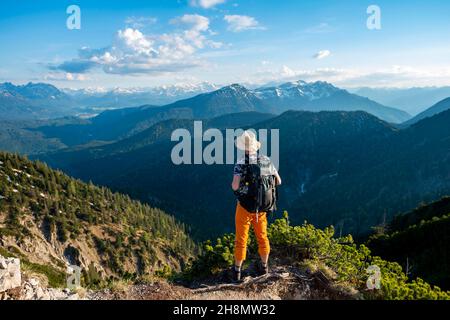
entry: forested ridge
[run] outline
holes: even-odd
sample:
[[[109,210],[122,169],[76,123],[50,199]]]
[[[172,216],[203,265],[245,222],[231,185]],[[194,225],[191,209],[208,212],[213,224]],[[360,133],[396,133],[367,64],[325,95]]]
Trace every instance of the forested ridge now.
[[[431,283],[436,284],[446,289],[450,289],[450,276],[448,272],[450,265],[450,254],[448,246],[450,239],[450,197],[445,197],[439,201],[429,204],[420,206],[416,209],[409,213],[397,216],[387,226],[371,237],[368,243],[369,247],[377,254],[389,260],[396,261],[401,264],[408,274],[412,276],[419,276]]]
[[[125,195],[112,192],[108,189],[73,179],[59,171],[52,170],[40,161],[32,162],[21,156],[0,152],[0,248],[6,255],[16,255],[38,263],[47,262],[53,273],[64,272],[64,263],[69,262],[89,268],[95,265],[106,277],[125,277],[134,278],[169,267],[177,270],[193,253],[195,245],[186,232],[186,227],[171,216],[160,210],[133,200]]]

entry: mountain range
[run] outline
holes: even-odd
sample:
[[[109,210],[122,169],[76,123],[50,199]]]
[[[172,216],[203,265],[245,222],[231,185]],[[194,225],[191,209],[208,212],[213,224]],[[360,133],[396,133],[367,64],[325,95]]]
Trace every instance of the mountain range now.
[[[294,110],[313,111],[365,111],[374,115],[388,122],[399,123],[406,121],[410,116],[405,112],[397,109],[384,106],[367,98],[352,94],[345,90],[336,87],[326,82],[319,82],[307,83],[303,81],[297,81],[283,84],[276,87],[267,87],[254,90],[255,95],[261,99],[274,106],[280,111]]]
[[[68,114],[70,109],[75,106],[75,102],[67,95],[52,85],[40,83],[29,83],[25,85],[20,85],[16,86],[8,82],[0,84],[0,120],[22,120],[27,119],[50,118],[60,117]]]
[[[414,116],[423,111],[427,108],[450,96],[450,87],[446,86],[447,87],[433,87],[401,88],[370,88],[366,87],[362,88],[355,88],[349,89],[349,91],[360,96],[366,97],[385,105],[390,106],[394,106],[409,113]]]
[[[279,114],[290,109],[296,110],[315,111],[333,110],[348,111],[362,110],[373,114],[388,122],[399,123],[406,121],[411,117],[407,113],[397,109],[384,106],[374,101],[350,93],[325,82],[306,83],[301,81],[283,84],[277,87],[267,87],[250,90],[237,83],[217,90],[214,86],[206,84],[196,86],[147,89],[117,89],[105,92],[101,91],[80,90],[76,91],[70,90],[61,91],[51,85],[30,83],[23,86],[15,86],[9,83],[2,84],[0,105],[4,111],[1,120],[54,118],[70,115],[94,116],[104,110],[138,106],[144,108],[149,105],[154,106],[161,106],[163,112],[176,109],[190,110],[193,117],[212,117],[225,114],[250,111],[275,113]],[[160,104],[168,101],[175,101],[168,104]],[[201,94],[195,94],[203,91],[209,91]]]
[[[217,86],[207,83],[165,86],[149,88],[121,88],[107,89],[99,88],[73,89],[59,89],[52,85],[44,83],[30,83],[23,85],[17,85],[8,82],[0,84],[0,120],[25,120],[52,119],[67,116],[94,116],[105,110],[150,104],[157,105],[164,105],[202,93],[217,90]]]
[[[371,227],[381,223],[385,211],[389,219],[400,212],[412,209],[422,201],[430,201],[450,193],[449,141],[450,133],[447,123],[450,119],[450,110],[401,130],[365,112],[319,112],[289,111],[277,116],[263,115],[259,122],[251,124],[247,121],[237,121],[242,117],[252,119],[244,113],[230,117],[226,127],[248,127],[280,130],[280,171],[284,182],[280,192],[280,208],[296,212],[291,218],[299,223],[305,219],[319,226],[333,224],[348,232],[360,235],[369,232]],[[232,169],[231,165],[211,166],[177,166],[172,164],[170,156],[174,143],[168,140],[173,128],[185,128],[192,131],[193,119],[170,119],[155,124],[135,135],[110,144],[62,151],[38,156],[49,164],[84,180],[102,184],[141,200],[163,208],[202,231],[202,237],[230,231],[234,200],[229,188]],[[205,128],[211,125],[206,120]]]
[[[236,88],[236,100],[227,99],[227,96],[217,97],[211,104],[221,104],[222,111],[206,107],[213,114],[207,115],[210,117],[222,112],[228,113],[250,111],[280,113],[288,110],[321,111],[333,110],[346,111],[366,111],[388,122],[411,124],[446,108],[436,108],[436,112],[427,112],[428,106],[436,104],[450,96],[450,87],[432,87],[401,89],[397,88],[360,88],[344,90],[322,81],[308,83],[300,80],[277,85],[248,89],[237,84],[221,88],[208,82],[188,84],[180,84],[143,88],[117,88],[111,89],[97,88],[75,89],[59,89],[46,83],[29,83],[25,85],[14,85],[8,82],[0,84],[0,120],[29,120],[57,118],[67,116],[93,117],[107,110],[128,107],[162,106],[181,107],[197,104],[197,109],[203,109],[202,101],[197,96],[212,94],[216,91],[223,93],[231,88]],[[414,120],[402,110],[417,116]],[[236,110],[229,106],[234,103],[238,104],[233,106]],[[399,109],[391,108],[385,106],[394,106]],[[242,95],[238,98],[239,90]]]
[[[249,90],[238,84],[231,85],[209,93],[205,93],[164,106],[155,106],[147,105],[138,107],[104,111],[99,115],[84,122],[65,125],[56,125],[41,126],[37,130],[49,138],[55,138],[69,146],[84,144],[94,141],[114,141],[131,136],[144,130],[160,121],[171,119],[208,119],[222,115],[246,112],[268,113],[276,115],[290,109],[317,111],[326,110],[359,110],[366,111],[390,122],[401,122],[409,118],[407,114],[398,110],[382,106],[366,98],[362,98],[323,82],[308,84],[304,82],[285,84],[279,88],[269,88],[254,90]]]
[[[62,91],[68,95],[78,103],[80,107],[91,108],[95,111],[101,110],[107,108],[119,108],[146,105],[146,104],[157,105],[164,105],[172,103],[179,100],[188,98],[202,93],[209,92],[219,89],[219,86],[206,82],[199,83],[167,85],[163,86],[143,88],[117,88],[111,89],[97,88],[75,89],[62,89]]]
[[[224,114],[252,111],[279,114],[289,109],[314,111],[333,110],[351,111],[360,110],[369,112],[389,122],[399,123],[408,120],[410,115],[397,109],[386,107],[368,99],[350,93],[325,82],[306,83],[302,81],[283,84],[278,87],[268,87],[250,90],[239,84],[233,84],[214,91],[204,93],[163,106],[162,110],[172,110],[177,109],[190,110],[193,118],[209,118]]]

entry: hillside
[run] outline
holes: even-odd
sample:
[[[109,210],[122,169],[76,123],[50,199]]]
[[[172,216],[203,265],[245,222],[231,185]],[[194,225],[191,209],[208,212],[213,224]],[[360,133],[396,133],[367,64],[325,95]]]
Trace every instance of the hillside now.
[[[93,140],[108,141],[113,141],[129,137],[139,133],[149,128],[156,123],[167,120],[186,119],[210,119],[231,114],[251,112],[260,113],[273,113],[274,109],[255,96],[250,91],[239,85],[232,85],[210,93],[206,93],[162,107],[148,105],[139,107],[105,111],[87,123],[76,125],[59,126],[49,125],[36,129],[48,138],[54,138],[69,146],[73,146],[88,143]]]
[[[149,128],[139,133],[113,143],[89,147],[81,146],[70,148],[52,153],[38,155],[34,155],[43,161],[47,161],[57,167],[62,168],[70,168],[75,169],[80,167],[80,163],[84,163],[88,166],[89,161],[115,155],[123,155],[132,151],[153,146],[158,143],[165,145],[169,142],[172,132],[179,128],[185,128],[192,132],[193,130],[193,120],[179,119],[172,119],[159,122],[153,125]],[[263,121],[275,117],[274,115],[254,112],[242,112],[244,113],[229,114],[203,121],[203,129],[214,128],[222,129],[231,128],[237,128],[249,126],[255,122]],[[83,175],[82,171],[76,174]]]
[[[363,225],[376,225],[381,223],[385,212],[388,220],[400,212],[411,210],[424,201],[428,202],[436,200],[450,193],[449,141],[450,133],[448,125],[450,118],[450,112],[445,112],[432,118],[426,119],[407,129],[397,131],[376,143],[361,147],[363,151],[357,154],[353,153],[355,162],[351,174],[346,173],[339,169],[335,178],[311,185],[308,191],[292,205],[292,209],[308,212],[306,218],[317,223],[317,218],[326,212],[321,221],[330,221],[334,224],[342,225],[344,229],[350,225],[356,227],[351,229],[353,234],[365,233]]]
[[[185,227],[164,212],[132,200],[127,196],[115,193],[105,188],[101,188],[75,180],[58,171],[52,170],[40,162],[32,162],[21,157],[6,153],[0,153],[0,254],[6,256],[14,256],[21,259],[26,270],[41,277],[52,286],[64,285],[66,265],[71,264],[80,265],[85,271],[83,281],[86,286],[98,284],[109,279],[128,277],[134,279],[165,269],[179,270],[192,254],[195,246],[185,231]]]
[[[450,299],[450,292],[443,291],[439,287],[430,285],[421,279],[406,275],[399,264],[384,260],[374,255],[366,246],[356,244],[351,235],[340,237],[336,236],[334,228],[330,227],[320,230],[305,222],[301,225],[291,225],[287,212],[268,226],[268,234],[272,248],[269,275],[257,276],[254,262],[258,259],[256,243],[252,232],[248,260],[244,266],[242,283],[232,283],[230,268],[233,264],[234,234],[223,235],[215,241],[204,241],[202,253],[176,278],[178,283],[184,283],[184,286],[155,284],[151,286],[141,285],[129,287],[114,293],[108,292],[100,292],[95,296],[106,299],[128,298],[135,299],[223,299],[246,300],[250,299],[317,300],[421,300]],[[374,284],[370,268],[379,268],[381,275],[378,289],[370,289],[368,284]]]
[[[365,111],[388,122],[399,123],[406,121],[411,117],[402,111],[384,106],[373,101],[350,93],[325,82],[306,83],[301,81],[275,87],[250,90],[238,84],[230,85],[214,91],[197,95],[193,97],[162,106],[145,105],[138,107],[104,111],[97,116],[83,123],[58,126],[48,124],[35,129],[49,139],[57,139],[62,143],[68,146],[84,144],[94,141],[114,141],[132,136],[147,129],[158,122],[173,119],[209,119],[230,114],[250,112],[275,114],[279,115],[287,110],[318,111]]]
[[[402,126],[407,126],[412,125],[420,121],[421,120],[431,117],[437,114],[445,111],[450,110],[450,98],[443,99],[445,100],[440,101],[431,107],[420,113],[418,115],[402,124]]]
[[[19,120],[42,119],[61,117],[74,112],[70,110],[76,106],[75,102],[67,95],[54,86],[43,83],[29,83],[25,85],[16,85],[8,82],[0,84],[0,120]]]
[[[376,254],[388,260],[396,261],[402,265],[405,270],[413,277],[421,277],[426,281],[446,289],[450,289],[450,277],[448,273],[450,266],[450,259],[448,245],[450,238],[450,198],[446,197],[436,202],[426,205],[421,206],[409,213],[403,214],[396,217],[378,234],[371,237],[368,243],[369,248]]]
[[[34,130],[42,133],[47,139],[57,139],[68,146],[73,146],[87,144],[93,141],[113,141],[129,137],[140,132],[161,121],[172,119],[188,119],[192,118],[192,114],[190,110],[184,109],[177,109],[169,110],[161,107],[151,106],[144,106],[137,108],[128,108],[116,110],[109,110],[102,113],[96,117],[79,123],[72,123],[65,125],[54,125],[53,123],[45,124]]]
[[[261,276],[256,272],[257,250],[254,235],[250,233],[249,257],[243,267],[243,278],[241,282],[232,281],[231,267],[233,264],[234,234],[223,235],[215,241],[204,241],[201,253],[188,263],[180,274],[165,270],[158,272],[157,276],[136,282],[123,279],[110,282],[106,288],[90,289],[80,288],[76,291],[60,290],[44,287],[33,278],[26,279],[22,285],[0,295],[9,299],[68,299],[105,300],[218,300],[382,300],[450,300],[450,292],[431,285],[419,278],[408,277],[397,263],[387,261],[373,255],[366,246],[356,244],[351,236],[336,237],[334,228],[330,227],[320,230],[305,222],[301,225],[291,225],[287,212],[268,226],[268,235],[272,246],[269,273]],[[379,270],[379,274],[372,270]]]
[[[43,133],[34,130],[32,127],[42,125],[34,121],[0,121],[0,150],[17,153],[24,154],[42,153],[49,152],[67,147],[57,139],[53,138],[46,138]]]
[[[388,220],[398,213],[411,210],[423,201],[434,201],[450,193],[449,166],[449,130],[450,112],[439,114],[402,131],[364,112],[325,112],[317,113],[292,111],[251,125],[254,129],[265,128],[280,129],[280,172],[283,177],[283,186],[280,190],[280,207],[293,211],[292,220],[299,223],[306,219],[319,227],[324,227],[330,224],[358,236],[368,233],[371,227],[381,223],[385,214]],[[187,121],[156,125],[138,136],[106,146],[48,154],[40,157],[51,165],[57,167],[86,181],[90,180],[128,194],[174,213],[177,217],[202,231],[197,234],[201,237],[217,235],[231,230],[234,207],[234,197],[229,188],[232,165],[211,166],[174,166],[169,158],[174,144],[169,141],[170,129],[176,126],[190,129],[193,121]],[[160,137],[167,137],[152,143],[152,132],[158,132]],[[183,176],[183,184],[178,183]]]
[[[273,288],[286,299],[375,299],[398,300],[421,299],[427,300],[440,299],[450,299],[450,291],[446,292],[435,286],[431,286],[420,278],[408,276],[402,271],[402,267],[398,264],[384,260],[374,254],[364,245],[359,245],[355,243],[351,235],[339,236],[335,234],[336,230],[332,226],[321,230],[306,222],[300,225],[295,225],[291,223],[288,213],[284,212],[282,218],[276,220],[268,226],[268,236],[270,240],[272,249],[271,258],[271,273],[265,278],[278,277],[278,281],[272,281],[268,291]],[[206,241],[203,245],[203,252],[184,273],[184,278],[195,283],[208,283],[208,279],[214,281],[227,278],[227,269],[233,265],[234,234],[227,234],[214,241]],[[252,232],[249,253],[249,261],[244,266],[244,276],[253,276],[254,266],[250,260],[258,258],[256,241]],[[371,268],[378,268],[380,272],[379,290],[374,290],[369,287],[370,282],[374,285]],[[282,275],[294,286],[279,286]],[[213,286],[203,290],[215,291],[218,286]],[[264,286],[260,293],[265,293]],[[241,290],[236,290],[239,295]]]
[[[169,122],[158,124],[136,136],[107,146],[61,152],[38,156],[43,160],[78,177],[111,187],[158,206],[162,206],[196,229],[201,230],[200,237],[216,235],[230,230],[232,223],[231,219],[234,211],[234,196],[229,189],[229,181],[231,177],[232,165],[209,166],[173,166],[170,156],[174,143],[169,140],[171,128],[179,126],[192,130],[192,121]],[[355,171],[364,169],[360,156],[366,161],[371,161],[366,156],[374,146],[380,144],[396,132],[389,125],[366,113],[324,112],[318,113],[292,111],[251,126],[256,129],[265,128],[280,128],[280,149],[281,173],[285,182],[281,191],[280,208],[289,208],[299,198],[319,183],[333,182],[337,179],[328,177],[338,172],[348,179]],[[298,210],[303,214],[292,218],[302,221],[307,213],[310,220],[322,227],[340,217],[338,212],[330,219],[327,209],[322,213],[309,214],[306,210]],[[152,138],[154,132],[165,138],[154,144]],[[178,183],[182,176],[184,184]],[[130,148],[130,141],[134,147]],[[209,127],[206,121],[205,128]]]

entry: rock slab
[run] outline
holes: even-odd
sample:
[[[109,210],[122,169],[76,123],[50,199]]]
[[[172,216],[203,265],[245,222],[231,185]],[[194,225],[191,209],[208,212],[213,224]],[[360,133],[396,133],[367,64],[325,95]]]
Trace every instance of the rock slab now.
[[[22,280],[21,275],[20,264],[20,260],[15,258],[6,258],[0,255],[0,292],[4,292],[11,289],[14,289],[21,286],[21,282]]]

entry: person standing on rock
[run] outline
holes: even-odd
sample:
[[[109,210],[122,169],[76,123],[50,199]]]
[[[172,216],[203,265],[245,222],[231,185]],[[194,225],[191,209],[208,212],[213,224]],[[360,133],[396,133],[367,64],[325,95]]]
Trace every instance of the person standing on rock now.
[[[237,163],[234,168],[232,188],[238,199],[235,218],[236,229],[235,250],[234,254],[235,258],[235,264],[233,270],[234,276],[236,281],[240,281],[242,265],[246,258],[247,244],[250,227],[252,224],[258,244],[258,250],[261,260],[259,267],[260,274],[267,274],[269,269],[268,264],[270,249],[270,245],[267,233],[267,213],[276,210],[277,192],[276,187],[281,184],[281,179],[277,171],[269,157],[257,154],[262,144],[256,138],[254,132],[250,131],[244,131],[244,133],[236,139],[236,147],[246,153]]]

